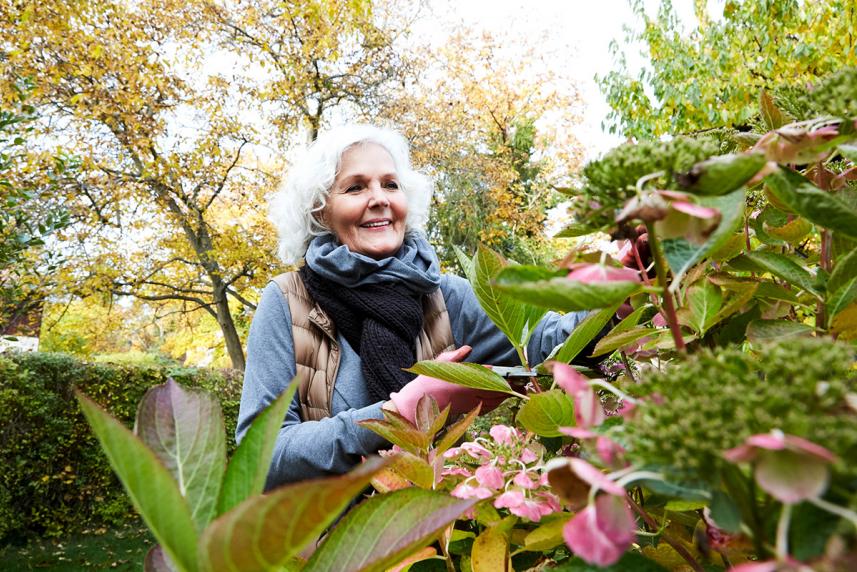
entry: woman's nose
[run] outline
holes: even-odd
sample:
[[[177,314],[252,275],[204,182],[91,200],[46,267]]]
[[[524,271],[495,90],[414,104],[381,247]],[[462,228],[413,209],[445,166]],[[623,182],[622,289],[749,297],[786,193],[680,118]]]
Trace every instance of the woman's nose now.
[[[389,200],[383,188],[379,182],[374,182],[369,185],[370,194],[369,207],[374,207],[376,206],[385,207],[389,205]]]

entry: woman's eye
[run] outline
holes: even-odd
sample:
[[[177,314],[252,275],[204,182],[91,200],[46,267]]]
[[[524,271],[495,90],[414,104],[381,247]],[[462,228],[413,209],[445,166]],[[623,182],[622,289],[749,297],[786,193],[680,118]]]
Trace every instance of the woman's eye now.
[[[362,187],[360,185],[356,184],[348,187],[347,187],[345,192],[349,193],[354,192],[360,191]]]
[[[394,181],[391,181],[385,184],[386,188],[391,189],[398,189],[399,187],[398,183]]]

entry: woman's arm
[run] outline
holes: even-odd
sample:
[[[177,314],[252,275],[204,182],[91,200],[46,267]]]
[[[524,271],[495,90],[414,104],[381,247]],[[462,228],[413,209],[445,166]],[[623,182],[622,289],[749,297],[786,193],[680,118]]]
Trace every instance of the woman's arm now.
[[[453,275],[443,275],[441,284],[450,318],[454,338],[458,346],[468,344],[474,348],[467,361],[478,363],[496,365],[520,365],[516,352],[506,337],[493,323],[479,304],[471,286],[467,280]],[[562,315],[549,311],[536,326],[528,344],[527,354],[530,365],[535,365],[544,360],[557,345],[561,344],[585,316],[586,312],[576,312]]]
[[[297,394],[287,413],[277,437],[266,489],[290,482],[347,472],[359,461],[361,455],[368,455],[387,445],[386,441],[372,432],[357,426],[361,419],[381,419],[381,402],[339,412],[332,417],[319,421],[301,421],[299,399]],[[247,348],[247,364],[235,438],[240,442],[255,417],[285,390],[296,371],[291,318],[287,302],[277,286],[272,283],[265,288],[251,326]],[[337,383],[343,383],[341,371]]]

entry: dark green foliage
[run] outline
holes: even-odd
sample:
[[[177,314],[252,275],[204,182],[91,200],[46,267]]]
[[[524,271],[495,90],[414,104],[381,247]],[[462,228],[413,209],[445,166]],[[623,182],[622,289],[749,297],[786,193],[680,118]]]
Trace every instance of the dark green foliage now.
[[[599,160],[588,163],[583,170],[583,182],[572,201],[571,209],[577,221],[594,232],[613,225],[616,213],[636,192],[637,183],[640,178],[659,172],[664,174],[651,183],[661,182],[659,188],[672,188],[674,174],[687,172],[696,163],[720,152],[720,142],[710,138],[698,139],[677,137],[668,142],[646,141],[635,144],[625,144],[612,150]]]
[[[688,477],[716,480],[723,465],[722,452],[740,444],[750,435],[780,429],[786,433],[803,437],[830,449],[839,456],[838,469],[852,477],[857,469],[851,461],[857,457],[857,415],[846,405],[845,394],[857,391],[857,372],[852,369],[853,349],[847,346],[813,338],[800,339],[794,338],[763,347],[755,355],[736,349],[721,350],[716,355],[706,350],[665,371],[651,374],[646,383],[635,387],[637,392],[663,400],[663,404],[639,408],[639,413],[627,427],[630,447],[636,460],[659,465],[671,465]]]
[[[32,532],[49,535],[55,535],[93,525],[121,522],[130,511],[130,504],[81,413],[72,392],[73,387],[77,387],[129,426],[133,425],[137,404],[149,387],[163,383],[169,375],[181,384],[206,388],[219,398],[225,414],[229,450],[234,449],[233,431],[236,422],[241,383],[240,377],[202,369],[95,364],[86,363],[62,354],[28,353],[0,357],[0,464],[4,469],[0,474],[0,539]]]

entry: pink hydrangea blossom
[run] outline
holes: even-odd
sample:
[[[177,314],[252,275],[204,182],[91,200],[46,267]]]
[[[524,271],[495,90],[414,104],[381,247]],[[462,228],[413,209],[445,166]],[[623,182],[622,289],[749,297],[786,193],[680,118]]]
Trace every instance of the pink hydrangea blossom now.
[[[588,484],[612,495],[624,497],[625,493],[624,488],[613,481],[601,471],[583,459],[577,458],[570,458],[568,463],[573,472],[582,480]]]
[[[611,565],[618,561],[634,540],[636,535],[636,523],[630,509],[624,499],[609,495],[601,495],[591,504],[578,513],[564,526],[563,535],[565,541],[575,554],[588,563],[603,567]]]
[[[519,471],[515,476],[512,483],[523,488],[531,490],[539,487],[538,482],[534,482],[532,478],[529,475],[527,471]]]
[[[470,477],[472,476],[471,472],[464,468],[455,466],[453,467],[444,468],[441,473],[441,476],[459,476]]]
[[[513,446],[518,439],[520,439],[520,434],[516,429],[503,425],[493,425],[489,431],[490,436],[498,443],[509,446]]]
[[[494,491],[482,486],[472,486],[465,481],[456,486],[450,493],[452,496],[463,499],[472,499],[470,498],[485,499],[489,498],[494,495]]]
[[[829,464],[835,461],[836,457],[827,449],[800,437],[785,434],[776,430],[768,434],[760,434],[751,436],[741,445],[725,452],[723,457],[734,463],[751,461],[755,463],[754,472],[756,480],[761,488],[783,503],[793,504],[821,496],[828,486],[830,475]]]
[[[575,418],[577,426],[585,428],[598,426],[607,418],[597,394],[591,387],[588,379],[571,366],[558,362],[553,362],[553,372],[557,385],[564,390],[573,398],[575,407]]]
[[[483,465],[476,469],[475,474],[475,478],[480,485],[491,489],[498,490],[504,487],[505,481],[502,471],[495,466],[487,465]]]
[[[533,451],[527,447],[523,449],[519,458],[524,464],[529,464],[538,460],[538,455]]]
[[[464,442],[460,448],[467,453],[472,457],[477,458],[481,458],[490,459],[492,455],[490,451],[484,447],[474,442]]]
[[[494,503],[495,508],[508,508],[512,514],[537,522],[545,515],[550,514],[555,511],[552,504],[543,500],[541,501],[528,498],[520,491],[508,491],[499,496]]]

